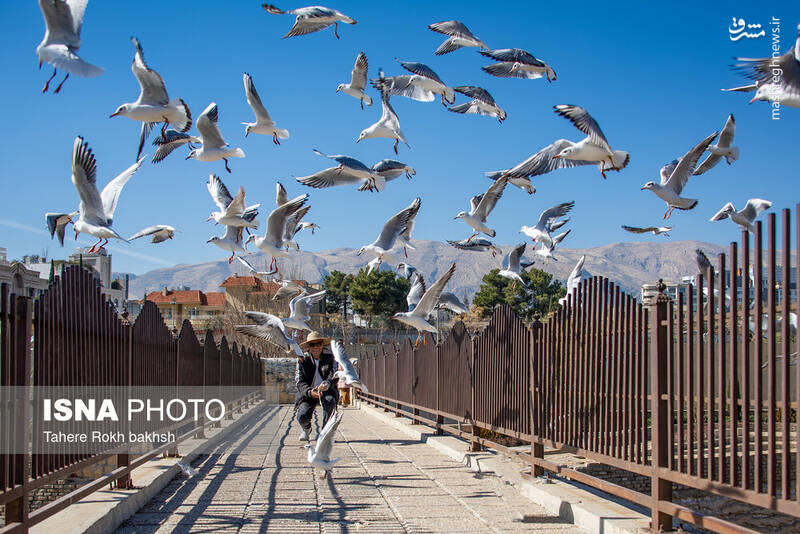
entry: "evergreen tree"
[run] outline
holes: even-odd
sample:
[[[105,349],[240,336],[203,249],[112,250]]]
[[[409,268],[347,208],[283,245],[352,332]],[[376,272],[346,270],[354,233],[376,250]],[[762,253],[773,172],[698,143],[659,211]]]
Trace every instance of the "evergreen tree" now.
[[[343,317],[346,317],[348,309],[350,306],[350,295],[349,297],[350,286],[353,280],[353,275],[344,273],[340,271],[333,271],[323,278],[323,285],[326,291],[326,302],[325,304],[327,313],[341,313]]]
[[[388,324],[395,313],[407,310],[406,296],[410,287],[409,281],[391,271],[374,271],[368,274],[365,269],[361,269],[358,274],[354,276],[350,285],[350,297],[353,310],[372,324],[375,318]]]
[[[558,307],[558,299],[566,295],[566,290],[551,274],[538,269],[532,268],[520,274],[526,285],[517,283],[515,288],[512,281],[498,275],[499,269],[494,269],[483,277],[483,283],[473,299],[473,305],[477,307],[479,313],[483,318],[491,315],[495,306],[501,304],[509,304],[523,320],[530,322],[535,312],[539,312],[543,317]]]

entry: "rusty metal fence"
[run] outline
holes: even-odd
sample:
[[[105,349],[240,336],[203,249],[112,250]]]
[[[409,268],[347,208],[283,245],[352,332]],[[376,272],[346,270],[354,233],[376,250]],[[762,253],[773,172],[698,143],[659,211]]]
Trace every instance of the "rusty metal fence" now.
[[[71,266],[64,271],[36,301],[10,293],[7,284],[3,284],[0,299],[0,415],[7,419],[3,428],[14,428],[17,432],[0,434],[4,451],[31,450],[31,435],[43,423],[32,420],[31,403],[32,387],[55,386],[79,389],[86,386],[117,387],[144,386],[200,386],[211,396],[223,399],[227,412],[252,403],[262,394],[263,378],[259,355],[228,346],[224,337],[216,347],[211,332],[206,333],[205,344],[200,344],[188,320],[184,322],[177,338],[169,331],[155,305],[147,301],[132,326],[119,318],[111,303],[106,300],[91,272],[78,266]],[[22,532],[81,498],[109,484],[129,485],[131,470],[202,430],[209,423],[203,419],[178,432],[176,441],[135,457],[127,451],[119,454],[118,445],[108,444],[108,451],[115,450],[112,456],[107,453],[77,454],[65,452],[61,454],[0,454],[0,504],[5,505],[6,525],[0,533]],[[116,470],[29,514],[29,497],[31,491],[99,462],[107,461],[110,456],[116,458]],[[226,394],[225,386],[244,386],[248,394],[234,398]]]
[[[358,395],[376,406],[470,440],[474,450],[486,445],[508,453],[521,454],[482,437],[491,430],[531,444],[525,454],[535,476],[549,470],[649,508],[653,530],[669,530],[676,518],[717,532],[753,532],[745,527],[673,502],[674,484],[800,517],[800,461],[797,423],[800,340],[797,335],[798,297],[796,271],[800,261],[800,205],[796,206],[794,230],[789,209],[781,212],[780,244],[776,214],[768,215],[765,237],[761,221],[715,260],[716,266],[680,287],[674,302],[661,290],[648,304],[639,302],[602,276],[583,281],[563,305],[544,322],[536,321],[528,328],[507,305],[496,309],[487,327],[471,340],[462,323],[455,324],[449,337],[437,345],[428,334],[416,350],[406,341],[398,347],[391,345],[351,348],[360,357],[362,378],[371,393]],[[651,479],[650,493],[626,488],[545,459],[545,446],[571,453]]]

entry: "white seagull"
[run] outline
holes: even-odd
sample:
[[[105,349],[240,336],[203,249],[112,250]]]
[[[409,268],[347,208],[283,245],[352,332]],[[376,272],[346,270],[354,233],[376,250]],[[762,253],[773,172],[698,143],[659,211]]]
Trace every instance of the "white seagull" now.
[[[453,292],[443,292],[440,297],[437,305],[437,309],[445,309],[450,311],[455,314],[460,315],[468,313],[469,311],[465,304],[463,304]]]
[[[471,236],[467,239],[468,242],[482,232],[491,237],[495,237],[496,233],[493,229],[489,228],[485,225],[488,216],[493,209],[503,193],[504,189],[508,182],[507,178],[503,177],[494,182],[487,190],[484,194],[473,196],[470,200],[471,207],[469,212],[461,211],[453,219],[462,219],[471,227],[475,230]]]
[[[670,237],[668,233],[674,228],[670,226],[650,227],[635,227],[624,225],[620,227],[627,232],[640,234],[645,233],[651,233],[654,235],[659,235],[663,234],[668,237]]]
[[[295,295],[299,292],[303,292],[304,288],[292,280],[275,280],[275,283],[279,284],[280,287],[273,296],[272,300],[277,300]]]
[[[717,221],[729,218],[744,230],[746,229],[752,233],[754,232],[754,222],[758,215],[772,206],[772,202],[766,200],[755,198],[747,200],[746,207],[739,211],[737,211],[731,202],[726,203],[709,221]]]
[[[249,237],[246,243],[254,242],[256,247],[263,252],[271,255],[272,261],[269,269],[276,268],[277,264],[277,257],[286,257],[289,255],[288,251],[284,251],[285,243],[284,237],[287,219],[304,205],[308,198],[307,194],[299,196],[280,206],[274,209],[267,218],[266,231],[264,237],[259,237],[254,234]]]
[[[445,287],[455,272],[456,266],[454,262],[451,267],[429,288],[424,293],[415,307],[410,312],[399,312],[394,314],[392,318],[413,327],[419,332],[414,346],[417,347],[424,331],[436,333],[437,329],[426,320],[433,312]]]
[[[243,73],[243,82],[247,101],[254,113],[257,121],[253,123],[243,122],[245,126],[245,138],[250,133],[268,135],[272,135],[274,144],[279,145],[280,143],[279,139],[289,139],[289,134],[288,130],[277,127],[264,106],[257,92],[251,77],[248,73]]]
[[[94,155],[81,136],[74,139],[72,161],[72,174],[71,178],[80,198],[79,211],[79,218],[74,224],[75,236],[76,240],[79,233],[87,233],[100,240],[90,248],[90,252],[94,252],[96,247],[100,245],[97,251],[101,250],[111,237],[125,241],[111,226],[116,206],[121,190],[127,182],[140,167],[144,159],[140,159],[108,183],[101,192],[98,192],[96,181],[97,164]]]
[[[330,345],[335,361],[343,368],[334,373],[340,380],[340,384],[343,383],[349,387],[356,387],[368,394],[368,388],[362,383],[349,355],[347,354],[341,341],[337,340],[332,340]]]
[[[384,177],[387,182],[405,174],[406,178],[410,180],[416,173],[415,169],[409,165],[392,159],[383,159],[372,166],[372,170]]]
[[[361,247],[357,253],[358,256],[366,252],[370,255],[379,258],[378,267],[384,260],[395,264],[399,263],[399,259],[394,254],[394,247],[397,242],[403,245],[405,251],[405,247],[412,248],[409,243],[411,233],[413,229],[415,218],[421,206],[421,200],[418,196],[410,205],[393,216],[385,223],[379,236],[373,243]]]
[[[339,164],[336,168],[340,173],[344,171],[348,174],[369,182],[371,187],[375,189],[376,182],[382,179],[381,175],[357,159],[347,155],[327,155],[316,149],[312,151],[318,155],[335,161]]]
[[[465,46],[472,47],[478,47],[482,49],[488,49],[487,45],[474,35],[470,31],[464,24],[458,21],[453,20],[449,21],[435,23],[428,26],[429,29],[438,33],[449,36],[435,51],[435,55],[443,55]]]
[[[212,236],[206,243],[212,243],[224,250],[232,252],[228,261],[229,265],[232,262],[236,252],[245,253],[249,253],[246,249],[246,244],[242,244],[243,227],[227,226],[226,224],[225,229],[225,233],[222,237],[216,236]],[[250,238],[255,237],[251,235]]]
[[[348,84],[339,84],[335,92],[342,92],[359,100],[362,110],[366,101],[367,106],[372,106],[372,98],[364,92],[366,87],[368,70],[368,62],[366,56],[363,51],[357,55],[351,75],[351,82]]]
[[[248,261],[241,256],[236,256],[236,259],[246,267],[250,273],[258,277],[264,278],[272,275],[277,273],[277,269],[269,271],[259,271],[252,266]]]
[[[517,282],[525,286],[525,283],[521,277],[521,273],[523,269],[521,259],[526,247],[526,243],[521,243],[512,249],[509,253],[505,255],[502,261],[501,269],[498,273],[499,276],[513,280],[513,287],[515,287]]]
[[[567,280],[566,287],[566,295],[559,300],[559,304],[562,305],[567,302],[567,296],[573,293],[578,286],[581,280],[583,272],[582,273],[585,260],[585,254],[578,261],[571,272]]]
[[[338,31],[338,22],[343,22],[348,24],[355,25],[357,21],[336,10],[321,6],[313,6],[305,7],[284,11],[273,5],[264,3],[262,6],[268,13],[279,15],[286,14],[291,14],[296,16],[295,22],[290,30],[283,38],[308,34],[325,29],[334,24],[334,33],[336,38],[339,39]]]
[[[411,285],[406,297],[407,304],[407,308],[409,312],[413,311],[423,296],[427,289],[423,276],[419,272],[414,272],[414,281]]]
[[[240,148],[231,148],[224,140],[218,127],[218,107],[213,101],[203,112],[197,120],[197,128],[200,134],[202,144],[200,148],[192,150],[185,159],[196,159],[200,161],[209,162],[217,161],[221,159],[225,161],[225,169],[229,174],[231,171],[228,165],[228,158],[235,157],[244,158],[246,153]]]
[[[557,235],[552,238],[552,242],[549,246],[542,244],[542,246],[534,251],[535,254],[544,258],[549,258],[555,261],[559,261],[551,254],[556,247],[572,230],[567,230],[567,231]]]
[[[440,95],[442,104],[446,106],[455,102],[454,88],[448,87],[433,70],[423,63],[398,60],[402,67],[409,71],[413,75],[402,75],[385,78],[387,89],[391,95],[404,96],[418,101],[429,102],[434,100],[436,94]],[[378,89],[381,81],[377,79],[371,81]]]
[[[698,204],[698,199],[691,199],[680,197],[681,193],[694,171],[700,157],[707,149],[709,145],[716,137],[718,132],[714,132],[689,151],[679,160],[673,160],[660,169],[661,179],[660,184],[649,180],[641,189],[651,191],[667,203],[668,209],[662,218],[666,219],[670,217],[674,209],[689,210],[694,208]]]
[[[324,290],[316,293],[310,294],[303,292],[292,299],[289,304],[290,316],[284,319],[282,319],[285,327],[300,330],[311,330],[307,323],[311,320],[310,314],[312,306],[319,302],[324,298],[326,291]]]
[[[168,129],[163,136],[159,136],[154,139],[153,144],[157,148],[152,159],[152,163],[158,163],[162,161],[177,148],[184,145],[188,146],[190,150],[194,150],[193,142],[195,145],[202,142],[201,138],[182,132],[172,129]]]
[[[458,92],[472,98],[471,102],[464,103],[448,108],[449,111],[464,114],[477,114],[485,116],[496,117],[501,124],[507,117],[506,112],[498,106],[489,92],[482,88],[475,86],[461,86],[454,87],[454,91]]]
[[[377,85],[381,92],[382,114],[378,122],[375,123],[362,131],[357,139],[357,143],[363,139],[376,138],[380,137],[393,139],[395,140],[393,148],[395,153],[398,154],[398,145],[400,141],[404,142],[410,148],[409,144],[400,128],[399,119],[396,114],[390,103],[390,96],[387,83],[383,71],[379,71],[379,77]]]
[[[283,322],[277,317],[271,314],[253,311],[244,311],[244,315],[258,324],[253,325],[235,325],[235,330],[244,334],[266,340],[282,349],[288,353],[294,352],[298,356],[302,358],[304,356],[302,351],[296,341],[287,336]]]
[[[212,212],[207,219],[207,221],[213,220],[218,224],[223,224],[230,226],[257,229],[259,225],[256,219],[260,205],[261,203],[249,206],[245,206],[245,192],[241,185],[238,191],[236,197],[232,197],[229,191],[220,178],[211,172],[207,184],[207,188],[214,202],[218,206],[219,211]]]
[[[45,61],[54,66],[54,71],[44,86],[42,93],[47,92],[50,82],[56,75],[59,68],[67,72],[66,76],[53,92],[59,93],[62,86],[71,73],[83,77],[95,77],[100,75],[105,71],[101,68],[83,61],[77,54],[81,44],[80,37],[84,13],[89,0],[39,0],[39,5],[45,20],[46,30],[42,41],[35,50],[39,60],[39,69]]]
[[[511,48],[513,49],[485,50],[480,50],[479,53],[498,62],[481,68],[492,76],[509,78],[513,77],[527,79],[538,79],[545,76],[549,82],[556,80],[556,73],[551,67],[528,52],[521,49]]]
[[[139,238],[147,236],[152,236],[151,243],[160,243],[168,239],[172,239],[176,230],[174,227],[167,225],[155,225],[141,230],[129,238],[128,241],[132,241]]]
[[[163,80],[157,72],[148,67],[143,58],[143,53],[139,41],[134,37],[130,38],[136,50],[132,64],[131,69],[140,86],[140,93],[136,102],[121,104],[109,117],[122,116],[142,122],[137,158],[141,155],[144,143],[152,128],[156,123],[163,122],[161,134],[164,138],[168,124],[174,124],[181,133],[187,132],[191,126],[192,122],[191,112],[183,100],[179,98],[170,100]]]
[[[542,212],[536,225],[532,227],[526,226],[521,227],[520,232],[531,238],[534,243],[539,242],[548,247],[552,246],[553,240],[551,233],[565,224],[570,219],[564,220],[558,220],[567,214],[574,206],[574,201],[569,201],[547,209]]]
[[[308,443],[303,446],[308,450],[307,461],[314,467],[323,470],[322,479],[326,479],[329,472],[335,463],[339,461],[339,458],[331,458],[332,450],[335,440],[335,434],[342,417],[342,411],[337,409],[329,418],[317,438],[316,447]]]
[[[71,223],[72,223],[75,216],[79,214],[79,211],[75,211],[67,214],[59,213],[46,213],[45,216],[48,229],[52,239],[57,235],[60,244],[63,248],[66,226]]]
[[[757,101],[767,101],[790,107],[800,108],[800,24],[798,24],[798,35],[794,47],[782,55],[764,58],[735,58],[741,62],[733,66],[734,70],[741,72],[744,76],[755,82],[745,86],[722,90],[725,91],[756,92],[750,103]]]
[[[305,228],[311,227],[312,234],[318,226],[312,222],[301,222],[302,219],[307,213],[312,206],[306,205],[289,216],[286,220],[286,225],[284,231],[284,245],[288,252],[288,248],[291,247],[299,251],[299,246],[296,242],[292,241],[297,232]]]
[[[508,176],[509,183],[518,187],[529,194],[533,194],[536,192],[536,188],[532,184],[528,176],[514,176],[510,173],[510,169],[495,171],[490,171],[485,173],[485,177],[495,180],[503,176]]]
[[[464,239],[460,241],[447,240],[447,243],[456,248],[461,250],[474,251],[481,251],[490,250],[493,258],[498,254],[501,254],[501,250],[488,240],[479,236],[477,237],[473,237],[469,239]]]
[[[710,153],[694,173],[694,175],[700,175],[706,172],[712,168],[724,157],[729,165],[738,159],[739,155],[739,148],[731,146],[733,142],[735,129],[735,122],[733,114],[730,114],[720,134],[719,139],[716,145],[709,145],[708,150]]]

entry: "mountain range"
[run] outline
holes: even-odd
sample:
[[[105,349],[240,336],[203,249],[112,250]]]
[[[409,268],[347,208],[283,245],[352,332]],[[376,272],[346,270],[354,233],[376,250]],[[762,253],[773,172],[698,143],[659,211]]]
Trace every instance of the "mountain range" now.
[[[528,247],[524,257],[535,260],[534,267],[550,272],[558,280],[564,282],[580,256],[585,255],[584,276],[602,275],[608,278],[637,299],[643,284],[656,282],[660,279],[677,282],[684,276],[697,274],[695,249],[702,248],[710,258],[725,250],[723,246],[697,241],[665,241],[657,242],[624,242],[583,249],[558,248],[554,253],[557,260],[542,258],[533,254],[532,243]],[[483,275],[495,268],[500,268],[502,257],[492,257],[490,252],[462,251],[439,241],[411,240],[415,250],[408,249],[408,263],[416,267],[430,284],[454,262],[458,265],[447,289],[460,297],[466,296],[470,301],[480,286]],[[249,274],[247,268],[236,260],[230,264],[225,260],[193,264],[180,264],[172,267],[153,270],[137,276],[131,280],[130,298],[140,298],[147,292],[184,286],[206,292],[220,290],[219,285],[228,277],[236,273],[243,275]],[[357,256],[355,250],[342,248],[318,252],[299,251],[288,258],[279,259],[280,274],[282,278],[304,279],[311,283],[321,282],[325,275],[334,270],[353,273],[366,266],[368,258]],[[259,270],[265,268],[270,259],[261,254],[251,254],[244,257]],[[504,254],[513,247],[501,246]]]

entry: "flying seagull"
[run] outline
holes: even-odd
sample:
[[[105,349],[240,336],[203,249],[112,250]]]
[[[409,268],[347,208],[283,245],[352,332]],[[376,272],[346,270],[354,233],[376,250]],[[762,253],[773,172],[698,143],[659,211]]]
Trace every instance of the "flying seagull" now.
[[[243,231],[244,227],[238,226],[240,227],[225,225],[225,232],[222,237],[216,236],[212,236],[206,243],[212,243],[224,250],[232,252],[228,261],[229,265],[232,262],[236,252],[247,253],[246,246],[242,242]],[[251,238],[256,237],[251,234]]]
[[[311,320],[310,314],[312,307],[324,298],[326,291],[325,290],[311,294],[303,292],[292,299],[289,304],[290,316],[282,320],[284,324],[287,328],[291,328],[299,330],[311,330],[307,323]]]
[[[435,50],[435,55],[441,55],[446,54],[465,46],[472,47],[478,47],[482,49],[488,49],[487,45],[474,35],[470,31],[464,24],[458,21],[453,20],[449,21],[434,23],[427,27],[431,30],[449,37]]]
[[[214,220],[218,224],[224,224],[230,226],[258,229],[258,224],[257,217],[260,204],[246,206],[244,200],[245,192],[241,185],[238,191],[236,197],[232,197],[228,189],[219,177],[211,172],[207,186],[209,193],[219,210],[211,213],[206,221]]]
[[[269,271],[259,271],[252,266],[248,261],[241,256],[236,256],[236,259],[246,267],[250,273],[258,277],[262,278],[273,275],[273,274],[277,273],[277,269]]]
[[[481,232],[491,237],[495,237],[496,233],[495,230],[489,228],[485,225],[488,216],[493,209],[500,198],[507,183],[507,178],[503,177],[493,183],[484,194],[473,196],[470,200],[471,207],[469,212],[461,211],[453,219],[461,218],[470,226],[474,229],[473,235],[466,239],[469,241]]]
[[[680,196],[689,179],[693,173],[700,157],[717,135],[718,132],[714,132],[689,151],[679,160],[673,160],[660,169],[661,179],[660,185],[650,180],[640,189],[645,190],[650,190],[667,203],[668,208],[663,218],[666,219],[670,217],[674,209],[689,210],[694,208],[699,200],[684,198]]]
[[[348,95],[352,96],[360,101],[361,109],[363,109],[365,101],[368,106],[372,106],[372,98],[364,92],[366,87],[368,70],[368,62],[366,56],[363,51],[357,55],[351,75],[351,81],[348,85],[343,83],[338,85],[336,92],[342,92]]]
[[[372,169],[357,159],[347,155],[327,155],[314,148],[314,153],[323,157],[336,161],[339,165],[335,168],[340,172],[346,170],[348,174],[355,176],[363,180],[367,180],[373,188],[375,187],[376,179],[381,179],[380,175]]]
[[[670,226],[652,227],[637,227],[622,225],[621,228],[627,232],[640,234],[647,233],[651,233],[654,235],[659,235],[663,234],[668,237],[670,237],[668,233],[674,228]]]
[[[225,161],[225,169],[229,174],[231,171],[228,165],[228,158],[235,157],[244,158],[246,153],[240,148],[230,148],[228,144],[224,141],[218,126],[218,107],[213,101],[203,112],[197,120],[197,128],[200,134],[201,140],[201,147],[190,152],[186,159],[196,159],[200,161],[209,162],[217,161],[221,159]]]
[[[512,176],[509,169],[496,171],[490,171],[485,173],[485,177],[495,180],[503,176],[509,176],[508,182],[518,187],[529,194],[533,194],[536,192],[536,188],[532,184],[528,176]]]
[[[79,210],[68,214],[58,213],[46,213],[45,216],[48,229],[52,240],[57,234],[59,243],[63,248],[65,232],[67,224],[73,223],[74,217],[79,214]]]
[[[195,150],[193,144],[197,144],[202,142],[201,138],[182,132],[172,129],[167,129],[164,136],[155,137],[153,144],[157,148],[152,159],[152,163],[158,163],[162,161],[177,148],[184,145],[188,146],[190,150]]]
[[[455,294],[451,292],[443,292],[436,307],[438,309],[445,309],[450,311],[455,314],[460,315],[468,313],[469,311],[465,304],[461,302]]]
[[[521,243],[515,247],[508,253],[504,257],[501,265],[501,269],[498,273],[499,276],[509,279],[513,281],[512,287],[516,287],[517,281],[524,286],[526,285],[521,277],[521,273],[524,267],[521,262],[521,258],[525,251],[526,243]]]
[[[277,317],[271,314],[253,311],[245,311],[244,315],[249,319],[257,323],[253,325],[235,325],[235,330],[244,334],[265,340],[277,346],[288,353],[294,352],[298,357],[303,357],[303,353],[296,341],[287,336],[283,322]]]
[[[174,124],[181,133],[187,132],[191,126],[192,122],[191,112],[183,100],[179,98],[170,100],[163,80],[156,71],[148,67],[144,60],[141,45],[136,37],[130,37],[135,49],[135,53],[131,69],[140,86],[140,93],[136,102],[121,104],[109,117],[122,116],[142,122],[139,144],[137,154],[137,160],[141,155],[144,143],[151,130],[157,123],[162,122],[161,135],[165,138],[167,125]]]
[[[729,89],[722,89],[725,91],[756,92],[750,103],[757,101],[771,101],[789,107],[800,108],[800,24],[798,24],[798,34],[794,48],[779,56],[763,58],[736,58],[739,63],[731,67],[755,82],[747,85]],[[776,75],[776,70],[781,75]]]
[[[416,173],[415,169],[409,165],[396,160],[388,159],[383,159],[372,166],[372,170],[383,177],[387,182],[404,174],[409,181]]]
[[[706,172],[712,168],[724,157],[729,165],[738,159],[739,155],[739,148],[731,146],[733,142],[735,129],[735,121],[732,113],[730,114],[720,134],[719,139],[716,145],[709,145],[708,150],[710,153],[693,174],[700,175]]]
[[[344,383],[347,387],[355,387],[368,394],[368,388],[362,383],[349,355],[347,354],[341,341],[337,340],[331,340],[331,348],[335,361],[342,367],[335,374],[340,380],[340,384]]]
[[[45,61],[54,66],[54,71],[44,86],[42,93],[48,92],[50,83],[56,75],[59,68],[67,72],[66,76],[57,87],[54,92],[59,93],[64,83],[71,73],[83,77],[97,77],[105,71],[101,68],[83,61],[77,54],[81,44],[80,37],[84,13],[89,0],[39,0],[39,5],[45,20],[46,30],[42,41],[37,47],[36,51],[39,61],[39,69]]]
[[[567,280],[566,289],[566,295],[559,300],[559,304],[562,305],[566,303],[567,297],[577,289],[582,277],[582,273],[585,260],[585,254],[578,261],[571,272]]]
[[[160,243],[168,239],[172,239],[176,230],[174,227],[167,225],[155,225],[141,230],[129,238],[128,241],[132,241],[139,238],[148,236],[152,237],[151,243]]]
[[[337,458],[331,458],[332,450],[335,440],[335,435],[342,417],[343,412],[337,409],[329,418],[317,438],[316,447],[308,443],[303,446],[308,450],[307,459],[312,466],[323,470],[322,479],[325,479],[335,463],[340,460]]]
[[[293,296],[300,292],[304,291],[304,288],[295,282],[287,279],[288,280],[275,280],[275,282],[281,286],[279,288],[273,296],[272,300],[277,300],[288,297]]]
[[[521,49],[511,48],[513,49],[485,50],[480,50],[479,53],[484,56],[495,60],[498,62],[481,68],[492,76],[509,78],[538,79],[545,76],[549,82],[556,80],[556,73],[551,67],[528,52]]]
[[[473,99],[469,102],[450,107],[448,110],[454,112],[464,114],[477,114],[485,116],[496,117],[501,124],[507,117],[506,112],[498,106],[489,92],[482,88],[475,86],[459,86],[452,89]]]
[[[336,10],[321,6],[312,6],[283,11],[273,5],[264,3],[262,6],[268,13],[279,15],[286,14],[291,14],[296,16],[295,22],[290,30],[283,38],[308,34],[322,30],[334,24],[334,33],[336,38],[339,39],[338,30],[338,21],[353,25],[358,22]]]
[[[74,139],[72,159],[72,182],[76,189],[80,198],[79,211],[79,219],[74,223],[75,239],[81,231],[100,239],[89,251],[101,250],[111,237],[125,241],[111,226],[116,206],[121,190],[127,182],[140,167],[144,159],[140,159],[108,183],[101,192],[98,192],[96,181],[97,166],[95,156],[82,137],[78,136]]]
[[[474,251],[481,251],[490,250],[493,258],[502,251],[488,240],[479,236],[468,239],[464,239],[460,241],[447,240],[447,243],[456,248],[461,250]]]
[[[391,95],[404,96],[418,101],[429,102],[434,100],[436,94],[440,95],[442,104],[446,106],[455,102],[454,90],[445,84],[437,74],[428,66],[422,63],[398,60],[402,67],[409,71],[413,75],[402,75],[385,78],[387,85],[387,89]],[[372,80],[373,85],[377,87],[381,80]]]
[[[410,148],[409,144],[400,128],[399,118],[390,103],[390,94],[387,81],[382,70],[380,70],[378,80],[375,84],[381,93],[382,110],[382,114],[379,121],[365,129],[361,132],[356,142],[358,143],[363,139],[376,138],[380,137],[393,139],[395,140],[393,148],[396,155],[398,152],[398,145],[400,141],[404,142]]]
[[[564,225],[568,221],[559,219],[567,214],[574,206],[574,201],[569,201],[547,209],[542,212],[536,225],[532,227],[526,226],[522,226],[520,232],[531,238],[534,243],[539,242],[548,247],[552,246],[553,240],[551,233]]]
[[[423,276],[419,272],[414,272],[414,281],[412,284],[406,297],[408,312],[413,311],[426,291],[427,289]]]
[[[737,211],[731,202],[726,203],[710,220],[717,221],[729,218],[744,230],[749,230],[752,234],[754,231],[754,222],[758,215],[772,206],[772,202],[762,199],[754,198],[748,200],[745,207],[741,210]]]
[[[316,223],[303,221],[302,220],[312,206],[306,205],[288,217],[286,221],[286,226],[284,232],[284,245],[287,249],[292,246],[295,250],[299,250],[299,245],[293,241],[295,235],[300,231],[304,229],[311,228],[312,235],[319,227]]]
[[[243,73],[243,81],[247,102],[252,109],[256,118],[256,122],[252,123],[242,122],[245,126],[245,137],[252,133],[272,136],[274,144],[279,145],[280,143],[279,139],[289,139],[289,134],[288,130],[277,127],[264,106],[256,89],[251,76],[247,73]]]
[[[276,208],[271,212],[267,219],[266,229],[264,237],[259,237],[254,234],[249,237],[246,243],[254,242],[256,247],[260,250],[272,256],[272,262],[269,269],[276,268],[277,264],[277,257],[287,257],[289,253],[283,250],[286,243],[284,238],[287,219],[302,207],[308,199],[308,194],[303,194]]]
[[[378,237],[373,243],[361,247],[357,253],[359,256],[365,252],[372,256],[380,258],[378,266],[384,261],[388,261],[395,264],[400,260],[394,256],[394,247],[397,242],[403,243],[404,248],[409,246],[410,235],[413,228],[415,218],[421,206],[421,200],[418,196],[411,204],[390,218],[383,227],[381,232]]]
[[[534,253],[539,256],[546,258],[550,258],[554,261],[558,261],[557,258],[553,257],[552,253],[556,246],[572,231],[567,229],[567,231],[557,235],[552,238],[552,242],[550,245],[546,245],[542,244],[542,247],[536,249]]]
[[[422,337],[422,332],[425,331],[436,333],[437,329],[429,323],[427,319],[432,313],[437,304],[442,293],[447,284],[452,277],[455,271],[456,266],[454,262],[451,267],[432,285],[426,290],[412,311],[395,313],[392,318],[417,329],[418,335],[415,343],[415,347],[419,345],[419,342]]]

